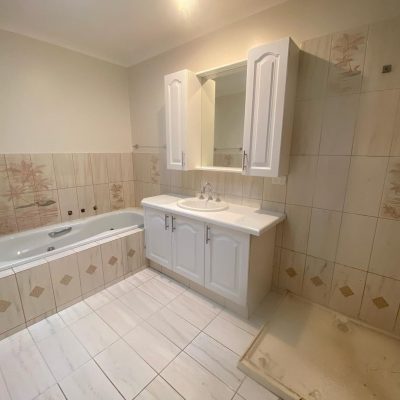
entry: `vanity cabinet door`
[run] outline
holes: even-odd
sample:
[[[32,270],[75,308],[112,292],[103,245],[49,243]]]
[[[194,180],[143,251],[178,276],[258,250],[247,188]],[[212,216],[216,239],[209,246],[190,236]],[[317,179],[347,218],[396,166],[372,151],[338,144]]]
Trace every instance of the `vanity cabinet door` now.
[[[167,168],[177,170],[188,170],[201,166],[201,85],[196,75],[192,72],[188,70],[183,70],[165,76],[165,99],[166,133]]]
[[[155,262],[167,268],[172,269],[171,264],[171,216],[163,212],[151,209],[145,209],[144,217],[145,233],[146,257]]]
[[[248,56],[247,72],[243,147],[243,168],[244,174],[256,176],[264,176],[273,177],[287,175],[288,169],[297,73],[298,61],[298,48],[289,37],[276,42],[264,45],[251,49]]]
[[[174,272],[179,274],[201,285],[204,285],[204,254],[205,228],[204,223],[179,216],[172,216],[171,226],[172,228],[172,263]]]
[[[249,253],[249,243],[250,239],[249,235],[212,225],[206,225],[206,232],[205,261],[205,287],[234,302],[241,305],[246,305],[248,273]]]

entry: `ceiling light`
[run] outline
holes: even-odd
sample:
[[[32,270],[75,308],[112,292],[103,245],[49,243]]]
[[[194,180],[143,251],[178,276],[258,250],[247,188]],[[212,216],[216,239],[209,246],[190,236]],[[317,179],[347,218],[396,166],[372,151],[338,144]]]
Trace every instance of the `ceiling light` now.
[[[197,3],[197,0],[175,0],[178,10],[183,17],[185,18],[189,18],[193,12],[194,9]]]

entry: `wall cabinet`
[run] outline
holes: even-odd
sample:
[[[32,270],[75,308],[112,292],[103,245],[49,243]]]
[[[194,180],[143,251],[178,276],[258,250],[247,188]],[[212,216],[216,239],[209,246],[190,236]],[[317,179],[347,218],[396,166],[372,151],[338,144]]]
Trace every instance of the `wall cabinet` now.
[[[188,70],[183,70],[165,76],[165,101],[166,131],[167,169],[184,170],[196,169],[201,163],[201,87],[200,82],[195,74]]]

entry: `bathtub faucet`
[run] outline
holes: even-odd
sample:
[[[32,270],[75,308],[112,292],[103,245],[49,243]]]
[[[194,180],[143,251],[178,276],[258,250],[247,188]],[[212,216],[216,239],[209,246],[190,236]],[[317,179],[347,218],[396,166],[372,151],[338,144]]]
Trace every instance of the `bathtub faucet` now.
[[[51,238],[55,238],[64,235],[68,233],[72,230],[72,227],[66,227],[56,231],[51,232],[47,235],[50,236]]]

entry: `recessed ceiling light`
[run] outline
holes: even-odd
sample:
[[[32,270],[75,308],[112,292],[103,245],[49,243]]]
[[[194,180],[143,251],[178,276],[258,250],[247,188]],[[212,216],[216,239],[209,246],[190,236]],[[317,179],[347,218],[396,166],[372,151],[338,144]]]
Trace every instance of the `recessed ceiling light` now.
[[[197,0],[175,0],[178,10],[183,17],[188,18],[190,17],[193,12],[194,9],[197,4]]]

